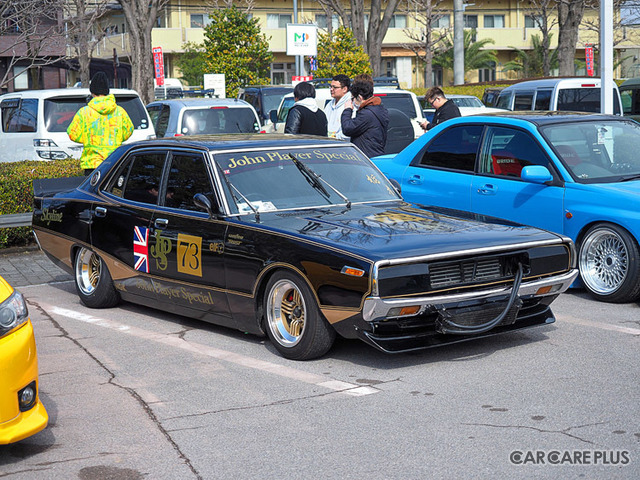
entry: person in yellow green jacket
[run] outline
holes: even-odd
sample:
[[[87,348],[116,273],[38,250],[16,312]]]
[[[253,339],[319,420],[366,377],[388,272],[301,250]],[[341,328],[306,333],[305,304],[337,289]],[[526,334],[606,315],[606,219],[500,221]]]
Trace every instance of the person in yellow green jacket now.
[[[69,137],[72,141],[85,145],[81,156],[81,166],[87,176],[112,152],[132,135],[134,127],[125,109],[117,105],[113,94],[109,94],[108,78],[104,72],[98,72],[92,78],[90,84],[90,91],[93,97],[88,104],[77,112],[67,130]]]

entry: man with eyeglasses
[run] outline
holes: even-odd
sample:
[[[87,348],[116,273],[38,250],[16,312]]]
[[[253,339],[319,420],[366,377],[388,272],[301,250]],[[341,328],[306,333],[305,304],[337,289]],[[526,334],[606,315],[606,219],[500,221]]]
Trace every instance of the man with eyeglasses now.
[[[349,137],[345,136],[342,131],[341,118],[342,113],[345,107],[346,102],[351,98],[351,93],[349,92],[350,80],[348,76],[343,74],[338,74],[333,77],[330,84],[330,92],[332,99],[325,108],[328,124],[328,136],[343,140],[349,141]]]
[[[459,117],[461,116],[459,109],[455,103],[447,99],[442,89],[438,87],[432,87],[425,93],[425,98],[436,110],[431,123],[427,119],[419,125],[426,131],[449,119]]]

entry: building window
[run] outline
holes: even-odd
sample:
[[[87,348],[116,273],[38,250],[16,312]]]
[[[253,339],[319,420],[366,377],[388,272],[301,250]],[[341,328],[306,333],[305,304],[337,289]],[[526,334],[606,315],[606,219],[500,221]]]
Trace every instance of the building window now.
[[[464,15],[464,28],[478,28],[478,16],[476,15]]]
[[[388,77],[395,77],[397,76],[396,69],[396,59],[394,58],[386,58],[383,63],[385,75]]]
[[[292,23],[292,16],[285,14],[267,14],[267,29],[275,29],[286,28],[287,23]]]
[[[447,15],[443,15],[438,17],[432,21],[432,28],[449,28],[450,26],[450,17]]]
[[[535,15],[525,15],[525,28],[539,28],[539,25],[542,25],[543,21],[541,16]]]
[[[406,28],[407,24],[407,19],[406,15],[393,15],[389,25],[389,28]]]
[[[319,29],[328,29],[327,15],[323,14],[316,14],[315,19]],[[339,28],[339,19],[338,15],[332,15],[332,30]]]
[[[478,71],[478,82],[484,82],[495,81],[496,77],[496,66],[495,62],[491,62],[491,64],[488,68],[480,69]]]
[[[190,14],[190,28],[204,28],[210,24],[211,20],[207,14]]]
[[[484,15],[484,28],[504,28],[504,15]]]

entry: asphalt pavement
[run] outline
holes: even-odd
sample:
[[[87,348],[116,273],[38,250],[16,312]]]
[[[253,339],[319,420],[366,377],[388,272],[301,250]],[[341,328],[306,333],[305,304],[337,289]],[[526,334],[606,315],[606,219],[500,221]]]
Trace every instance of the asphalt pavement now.
[[[0,250],[0,275],[10,284],[15,288],[24,286],[45,284],[72,280],[73,277],[57,266],[37,247],[27,247],[23,248],[12,248]]]

